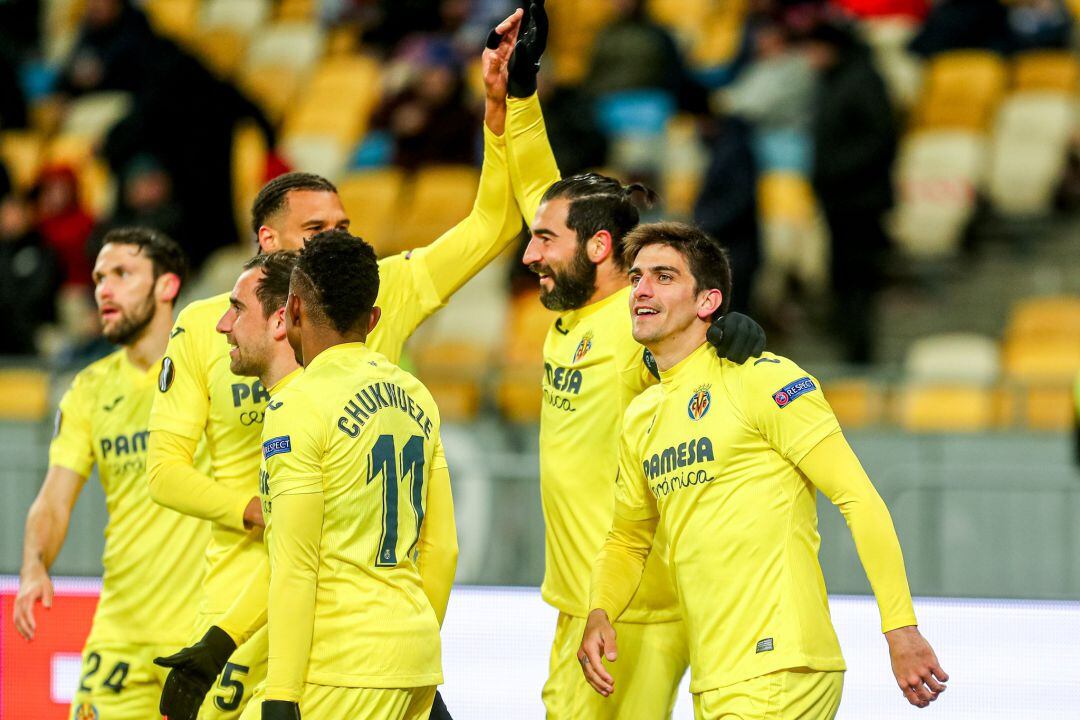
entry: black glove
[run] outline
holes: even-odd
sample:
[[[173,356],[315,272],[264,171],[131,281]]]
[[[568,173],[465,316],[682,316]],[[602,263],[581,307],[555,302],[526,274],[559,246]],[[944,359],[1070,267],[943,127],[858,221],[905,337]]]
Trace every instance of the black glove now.
[[[428,720],[453,720],[439,692],[437,690]]]
[[[261,716],[262,720],[301,720],[299,704],[295,702],[276,700],[264,700],[261,709]]]
[[[731,312],[715,320],[707,331],[707,338],[716,350],[718,357],[730,360],[737,364],[741,364],[751,357],[758,357],[765,348],[766,336],[763,329],[751,318],[738,312]]]
[[[171,720],[194,720],[208,692],[237,645],[227,634],[217,626],[211,626],[201,639],[193,645],[167,657],[155,657],[154,664],[171,669],[164,684],[159,705],[160,712]]]
[[[508,67],[508,94],[513,97],[526,98],[537,92],[537,77],[540,67],[541,58],[546,48],[549,24],[543,0],[531,0],[525,12],[517,42]]]

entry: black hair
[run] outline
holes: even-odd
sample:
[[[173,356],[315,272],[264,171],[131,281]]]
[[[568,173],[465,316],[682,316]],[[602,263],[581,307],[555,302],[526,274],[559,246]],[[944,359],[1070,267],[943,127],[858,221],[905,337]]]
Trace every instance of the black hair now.
[[[720,242],[698,228],[684,223],[674,222],[660,222],[640,225],[626,236],[624,263],[631,268],[637,255],[644,247],[656,244],[666,245],[673,248],[684,257],[695,282],[695,293],[711,289],[719,289],[722,294],[721,305],[716,314],[717,318],[726,313],[730,306],[733,279],[730,261],[727,251]]]
[[[266,254],[258,254],[244,264],[243,269],[248,270],[255,268],[262,268],[263,274],[255,287],[255,293],[262,307],[264,317],[267,318],[285,305],[288,297],[291,275],[297,261],[298,254],[293,251],[277,251]]]
[[[635,203],[636,196],[642,195],[644,208],[650,208],[659,198],[654,191],[639,183],[624,185],[616,179],[595,173],[585,173],[562,179],[552,185],[544,194],[542,203],[555,199],[566,199],[570,201],[566,223],[577,235],[579,242],[584,242],[601,230],[607,230],[612,238],[613,256],[618,266],[623,267],[623,239],[628,232],[638,225],[640,218],[639,208]]]
[[[288,193],[295,191],[308,191],[337,193],[337,187],[324,177],[311,173],[291,172],[279,176],[271,180],[262,187],[253,202],[251,213],[251,228],[257,237],[260,227],[266,224],[267,219],[285,207]]]
[[[101,247],[109,243],[135,246],[150,259],[155,280],[163,274],[172,273],[178,277],[182,286],[188,277],[189,267],[187,257],[178,243],[160,231],[145,227],[126,227],[109,230],[101,240]]]
[[[376,255],[371,245],[342,229],[332,229],[315,234],[298,254],[293,277],[294,290],[300,291],[314,318],[330,323],[340,334],[355,329],[358,323],[370,314],[377,298],[379,287],[379,273]]]

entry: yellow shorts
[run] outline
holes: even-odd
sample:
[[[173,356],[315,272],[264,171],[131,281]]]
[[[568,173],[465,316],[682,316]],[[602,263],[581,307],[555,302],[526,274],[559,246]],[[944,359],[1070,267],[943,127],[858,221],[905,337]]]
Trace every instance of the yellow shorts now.
[[[549,664],[549,676],[542,693],[547,720],[657,720],[669,718],[673,709],[679,685],[688,665],[688,643],[682,621],[644,624],[616,622],[618,661],[606,664],[615,682],[615,691],[607,699],[598,693],[585,681],[577,656],[586,620],[560,612]]]
[[[262,683],[266,675],[268,648],[267,629],[265,625],[233,652],[200,709],[199,720],[238,720],[246,705],[250,702],[256,687]],[[201,616],[197,636],[201,637],[218,616]]]
[[[830,720],[835,717],[840,704],[844,675],[842,671],[824,672],[801,668],[770,673],[722,688],[694,694],[695,720]]]
[[[436,690],[435,686],[401,689],[351,688],[306,684],[300,705],[302,719],[307,720],[339,720],[343,718],[362,718],[366,720],[428,720]],[[263,691],[261,685],[258,691],[241,716],[241,720],[260,720]]]
[[[161,717],[158,708],[162,687],[168,670],[153,664],[153,658],[175,652],[176,648],[150,645],[128,645],[88,646],[83,651],[80,679],[68,716],[69,720],[143,720]]]

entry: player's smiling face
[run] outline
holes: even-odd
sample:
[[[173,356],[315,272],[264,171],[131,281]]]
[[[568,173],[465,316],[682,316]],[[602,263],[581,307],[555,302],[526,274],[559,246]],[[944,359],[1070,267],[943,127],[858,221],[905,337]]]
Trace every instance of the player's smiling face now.
[[[638,253],[628,274],[632,288],[630,299],[634,339],[647,347],[684,332],[700,319],[699,309],[702,293],[695,292],[695,280],[683,255],[669,245],[653,244],[646,246]]]
[[[262,375],[269,364],[274,348],[273,327],[279,320],[280,311],[273,314],[268,318],[264,316],[262,306],[256,294],[257,285],[263,274],[262,268],[253,268],[241,273],[230,296],[230,306],[217,325],[216,330],[225,335],[230,345],[230,370],[233,374],[241,376],[258,377]]]
[[[585,243],[580,241],[576,232],[566,225],[571,201],[563,198],[556,198],[540,204],[531,231],[531,238],[521,261],[533,272],[539,276],[540,298],[546,308],[557,311],[564,311],[583,307],[594,292],[596,284],[596,266],[588,257]]]
[[[276,216],[268,220],[268,224],[274,231],[272,241],[263,244],[263,250],[269,252],[280,250],[296,251],[302,249],[307,239],[323,231],[334,229],[348,230],[350,221],[338,195],[332,192],[305,190],[293,190],[288,193],[284,207]]]
[[[152,262],[137,245],[117,243],[106,243],[97,256],[92,276],[95,287],[95,296],[104,337],[111,342],[122,345],[131,344],[139,338],[154,316],[156,310],[155,281]]]

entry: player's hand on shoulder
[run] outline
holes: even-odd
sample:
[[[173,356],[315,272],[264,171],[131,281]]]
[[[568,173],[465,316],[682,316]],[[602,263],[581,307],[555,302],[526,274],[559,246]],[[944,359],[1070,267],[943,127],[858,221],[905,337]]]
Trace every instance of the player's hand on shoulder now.
[[[949,679],[947,673],[942,669],[932,648],[914,625],[891,630],[885,634],[889,647],[890,657],[895,678],[905,698],[913,705],[919,707],[926,707],[946,690],[945,682]]]
[[[34,615],[34,606],[39,600],[44,608],[49,609],[52,605],[54,592],[53,585],[47,571],[42,564],[37,563],[24,568],[20,575],[20,581],[13,609],[13,618],[15,626],[20,635],[27,640],[33,640],[36,630],[36,619]]]
[[[301,717],[298,703],[278,700],[264,700],[261,709],[261,716],[262,720],[300,720]]]
[[[586,679],[593,688],[602,695],[608,696],[614,691],[614,680],[604,666],[602,660],[617,661],[616,632],[604,610],[595,609],[589,614],[577,657]]]
[[[714,321],[707,332],[707,339],[715,349],[720,358],[730,360],[737,364],[742,364],[752,357],[758,357],[765,350],[766,336],[761,326],[749,316],[736,312],[730,312]]]

